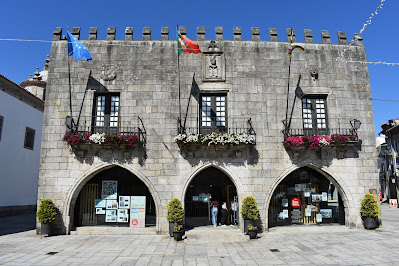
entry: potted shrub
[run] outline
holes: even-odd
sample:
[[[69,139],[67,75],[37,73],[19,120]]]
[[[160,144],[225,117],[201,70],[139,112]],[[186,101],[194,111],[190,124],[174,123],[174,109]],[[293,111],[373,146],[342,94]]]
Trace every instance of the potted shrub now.
[[[176,222],[173,230],[173,234],[174,240],[178,241],[182,240],[182,238],[184,234],[184,232],[183,225],[180,225],[177,223]]]
[[[173,236],[173,232],[176,225],[182,225],[184,221],[184,211],[180,200],[176,198],[175,198],[171,200],[170,200],[167,207],[167,219],[169,222],[169,232],[170,236]]]
[[[362,200],[360,212],[363,220],[364,227],[367,229],[375,229],[379,227],[378,217],[380,213],[380,209],[378,203],[378,202],[374,195],[368,192]]]
[[[51,223],[56,219],[57,213],[56,208],[54,204],[51,199],[43,199],[40,204],[37,212],[37,216],[38,220],[41,224],[41,234],[44,235],[48,235],[48,236],[52,234],[51,229]]]
[[[249,224],[254,224],[254,226],[259,219],[259,212],[255,198],[253,196],[249,196],[245,198],[244,197],[243,201],[241,213],[242,217],[244,220],[244,232],[247,233]]]
[[[252,239],[257,239],[258,229],[256,226],[252,226],[250,223],[248,226],[248,234],[251,240]]]

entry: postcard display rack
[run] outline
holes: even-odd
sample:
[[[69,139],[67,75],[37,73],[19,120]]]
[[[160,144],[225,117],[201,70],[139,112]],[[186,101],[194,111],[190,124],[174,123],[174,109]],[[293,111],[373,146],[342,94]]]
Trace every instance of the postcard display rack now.
[[[128,196],[118,195],[117,186],[119,181],[109,180],[102,180],[101,199],[95,199],[95,211],[96,215],[105,215],[105,223],[129,223],[129,227],[145,227],[146,197],[144,196]]]

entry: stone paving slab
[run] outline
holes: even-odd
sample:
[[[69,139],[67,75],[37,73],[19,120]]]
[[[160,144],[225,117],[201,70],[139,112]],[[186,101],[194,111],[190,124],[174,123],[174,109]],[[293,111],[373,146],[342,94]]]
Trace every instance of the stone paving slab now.
[[[382,205],[382,215],[383,223],[382,227],[376,230],[351,229],[342,226],[324,227],[311,227],[294,230],[287,228],[277,229],[261,234],[257,240],[250,240],[237,229],[229,227],[219,228],[208,227],[196,229],[186,232],[185,241],[177,242],[168,236],[150,235],[77,235],[46,237],[36,236],[34,230],[0,236],[0,265],[146,265],[225,265],[229,266],[236,265],[399,265],[399,228],[395,225],[399,219],[399,209],[391,209],[386,205]],[[49,256],[48,252],[57,252]]]

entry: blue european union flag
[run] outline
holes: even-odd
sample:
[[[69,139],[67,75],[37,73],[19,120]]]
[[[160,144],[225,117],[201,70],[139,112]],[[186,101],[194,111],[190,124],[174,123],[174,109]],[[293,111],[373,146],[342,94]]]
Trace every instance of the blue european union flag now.
[[[75,60],[76,61],[84,59],[88,59],[86,60],[91,62],[92,58],[88,49],[75,37],[69,32],[67,32],[68,48],[68,56],[69,56],[73,55]]]

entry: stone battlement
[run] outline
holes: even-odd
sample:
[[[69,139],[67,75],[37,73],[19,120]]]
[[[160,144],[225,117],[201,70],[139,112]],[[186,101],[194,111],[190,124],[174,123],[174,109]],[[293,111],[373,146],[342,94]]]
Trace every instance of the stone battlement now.
[[[260,41],[260,31],[259,27],[251,27],[251,41]],[[65,40],[65,36],[62,36],[62,27],[57,27],[53,33],[53,41]],[[107,30],[106,40],[111,41],[115,41],[116,31],[116,27],[109,27]],[[142,41],[151,41],[151,27],[144,27],[142,33]],[[233,41],[242,41],[241,27],[233,27]],[[274,42],[278,42],[277,28],[269,28],[269,41]],[[313,34],[312,30],[306,29],[304,31],[304,37],[305,43],[313,43]],[[323,30],[321,33],[322,44],[331,44],[331,41],[329,32]],[[197,27],[197,41],[205,41],[205,27]],[[125,37],[124,41],[133,41],[133,27],[126,27],[125,32]],[[223,27],[215,27],[215,40],[218,41],[224,40],[223,35]],[[169,27],[161,27],[161,41],[165,41],[169,40]],[[286,30],[286,41],[290,42],[292,33],[292,39],[294,43],[296,40],[295,30],[290,28]],[[348,43],[345,32],[338,32],[338,44],[345,45]],[[89,31],[89,40],[97,40],[98,27],[91,27]],[[80,27],[74,27],[70,32],[80,40]],[[179,27],[180,33],[185,37],[187,33],[187,28],[183,26]],[[363,38],[359,34],[355,33],[353,38],[359,42],[363,42]]]

